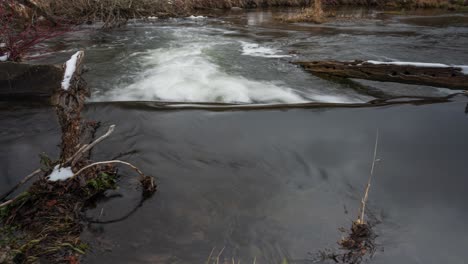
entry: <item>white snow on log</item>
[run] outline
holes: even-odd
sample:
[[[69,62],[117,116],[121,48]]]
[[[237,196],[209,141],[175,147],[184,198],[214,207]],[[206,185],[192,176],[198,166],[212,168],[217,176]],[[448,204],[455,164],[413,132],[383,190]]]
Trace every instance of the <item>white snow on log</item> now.
[[[186,18],[196,20],[202,19],[206,19],[208,17],[200,16],[196,16],[192,15]]]
[[[462,65],[457,66],[455,67],[460,67],[462,69],[462,73],[466,75],[468,75],[468,66]]]
[[[66,63],[65,71],[64,76],[62,83],[62,87],[64,90],[68,90],[69,88],[71,79],[76,70],[76,66],[79,54],[80,54],[80,50],[73,55],[71,57]]]
[[[392,65],[407,66],[426,67],[445,68],[452,67],[457,68],[461,68],[462,73],[466,75],[468,75],[468,66],[466,65],[450,65],[438,63],[430,63],[410,62],[396,61],[386,62],[370,60],[364,62],[366,63],[378,65]]]
[[[241,41],[242,51],[242,55],[250,56],[254,57],[275,58],[279,58],[292,57],[289,55],[285,55],[277,54],[282,52],[281,50],[271,47],[265,47],[255,43],[250,43]]]
[[[63,181],[68,179],[72,177],[74,174],[71,169],[70,167],[60,168],[60,165],[56,165],[54,168],[54,169],[50,175],[49,176],[49,181]]]
[[[2,56],[0,56],[0,61],[2,62],[7,61],[9,56],[7,55],[9,54],[5,54]]]

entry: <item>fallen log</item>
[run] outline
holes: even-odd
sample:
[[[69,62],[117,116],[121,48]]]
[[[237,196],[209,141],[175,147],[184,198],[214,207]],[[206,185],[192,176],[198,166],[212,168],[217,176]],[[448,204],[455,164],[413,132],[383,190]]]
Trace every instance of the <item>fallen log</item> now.
[[[347,62],[329,60],[329,61],[294,62],[313,74],[334,76],[348,78],[364,79],[376,81],[402,83],[431,86],[447,88],[457,90],[464,89],[468,89],[468,75],[466,66],[456,66],[441,64],[434,64],[395,62],[362,61],[358,60]]]
[[[63,79],[60,84],[62,88],[52,96],[51,102],[55,106],[60,125],[62,129],[61,159],[66,160],[77,151],[80,143],[82,131],[81,118],[81,112],[84,106],[85,100],[90,94],[85,82],[81,76],[82,72],[82,67],[84,55],[84,51],[79,51],[72,56],[72,58],[63,65]]]

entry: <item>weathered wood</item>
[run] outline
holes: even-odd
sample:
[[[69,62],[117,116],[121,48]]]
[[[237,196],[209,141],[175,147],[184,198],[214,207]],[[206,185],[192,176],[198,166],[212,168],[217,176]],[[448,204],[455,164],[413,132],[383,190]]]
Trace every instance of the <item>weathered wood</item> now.
[[[468,75],[465,75],[460,67],[424,67],[412,65],[376,64],[356,60],[351,62],[331,61],[293,62],[301,66],[306,70],[314,74],[324,74],[334,76],[349,78],[365,79],[369,80],[387,82],[393,82],[440,87],[459,90],[460,89],[468,89]]]
[[[52,65],[35,65],[12,62],[0,62],[0,100],[20,99],[27,98],[50,97],[55,93],[60,90],[64,72],[63,67]]]
[[[66,160],[72,156],[77,151],[80,146],[80,142],[82,131],[81,112],[84,106],[85,100],[90,94],[85,82],[81,76],[84,56],[84,52],[80,51],[77,58],[74,72],[71,78],[69,88],[66,90],[61,88],[60,91],[53,96],[52,101],[56,108],[57,115],[62,129],[61,160]],[[65,63],[63,67],[65,73],[67,63]]]

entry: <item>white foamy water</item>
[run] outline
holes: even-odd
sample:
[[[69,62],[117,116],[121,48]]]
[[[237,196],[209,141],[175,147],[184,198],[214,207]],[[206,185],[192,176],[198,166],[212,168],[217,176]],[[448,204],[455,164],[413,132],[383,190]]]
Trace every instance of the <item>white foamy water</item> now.
[[[249,54],[253,56],[269,57],[282,57],[286,55],[279,55],[279,49],[261,47],[257,44],[242,42],[224,38],[218,34],[210,35],[204,34],[204,28],[198,28],[191,31],[169,29],[174,38],[163,48],[153,49],[128,55],[126,60],[137,64],[142,70],[131,75],[131,84],[121,84],[103,93],[93,95],[96,101],[157,101],[180,102],[210,102],[233,103],[285,103],[289,104],[315,101],[345,103],[355,101],[343,96],[323,94],[317,90],[312,89],[308,91],[293,89],[280,80],[256,80],[237,74],[228,72],[217,63],[213,54],[220,56],[239,56],[243,54]],[[236,54],[236,49],[232,50],[232,45],[240,45],[244,52]],[[216,50],[227,48],[226,53],[217,53]]]
[[[146,69],[133,84],[113,91],[110,95],[112,101],[145,100],[150,100],[200,102],[235,102],[242,103],[265,102],[297,103],[308,101],[292,89],[270,82],[250,80],[240,76],[230,75],[222,71],[219,66],[210,61],[203,52],[204,46],[197,44],[176,48],[166,48],[149,51],[147,56],[142,59]]]
[[[273,58],[277,58],[292,57],[289,55],[282,55],[280,54],[282,51],[278,49],[270,47],[265,47],[255,43],[241,42],[242,48],[242,55],[252,56],[256,57]]]

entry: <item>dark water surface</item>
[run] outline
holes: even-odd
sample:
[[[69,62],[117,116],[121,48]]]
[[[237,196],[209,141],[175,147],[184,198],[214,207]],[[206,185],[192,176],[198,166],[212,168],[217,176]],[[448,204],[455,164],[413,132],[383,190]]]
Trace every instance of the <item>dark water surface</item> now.
[[[421,106],[405,106],[365,109],[338,109],[241,112],[177,111],[158,111],[148,107],[122,104],[90,104],[85,111],[86,118],[102,121],[103,127],[117,123],[116,133],[95,148],[93,160],[107,160],[121,152],[134,152],[124,158],[158,179],[159,192],[128,218],[120,222],[102,225],[92,224],[83,236],[93,248],[83,263],[204,263],[213,248],[224,249],[223,257],[240,259],[242,263],[252,263],[255,256],[258,263],[279,263],[284,256],[290,259],[290,263],[308,263],[309,252],[335,246],[341,235],[337,228],[347,227],[356,216],[360,200],[369,172],[376,129],[380,129],[379,161],[370,195],[369,214],[381,223],[375,227],[380,247],[371,263],[465,263],[467,257],[468,232],[466,222],[468,211],[467,177],[468,120],[465,101]],[[2,109],[1,166],[0,190],[3,191],[38,166],[37,153],[44,151],[53,156],[58,156],[59,130],[51,109],[18,107],[8,110]],[[122,217],[139,201],[138,184],[130,177],[124,177],[121,182],[122,188],[112,193],[122,196],[99,204],[87,214],[104,221]],[[122,174],[134,175],[131,171],[121,169]]]

